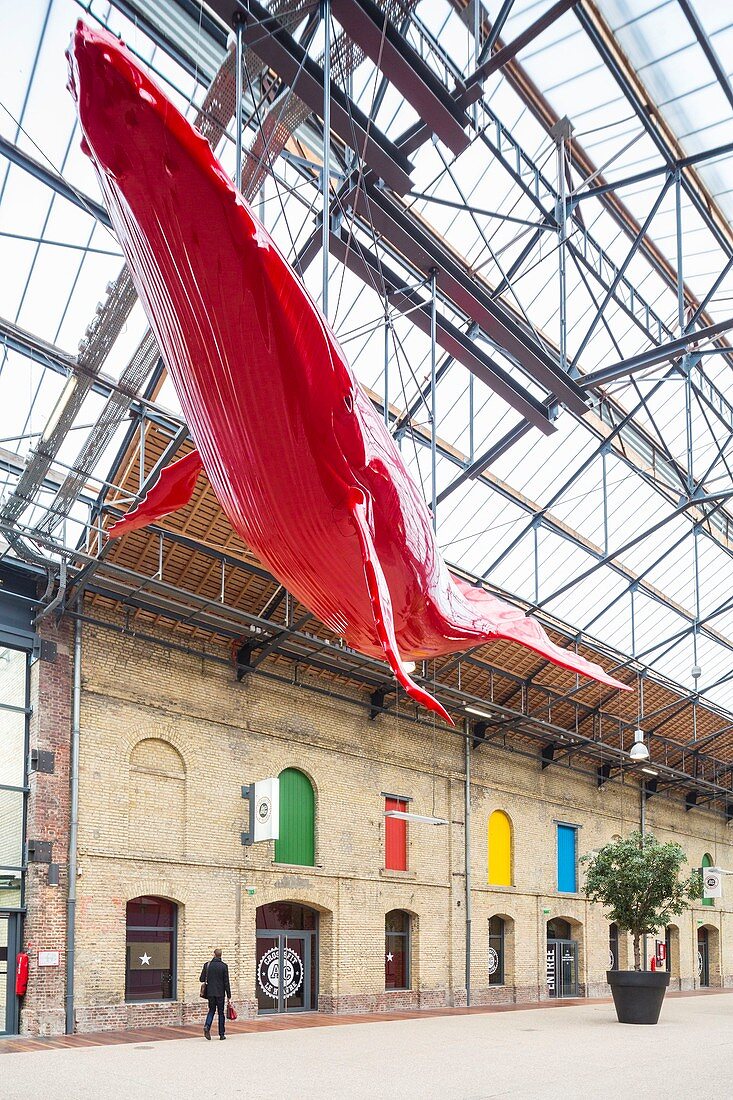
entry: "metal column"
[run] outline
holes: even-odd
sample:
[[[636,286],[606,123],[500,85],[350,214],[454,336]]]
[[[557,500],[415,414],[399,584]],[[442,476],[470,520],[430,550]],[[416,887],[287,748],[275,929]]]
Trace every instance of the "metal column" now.
[[[556,214],[558,226],[558,263],[559,285],[559,342],[561,366],[563,370],[567,370],[567,316],[566,307],[567,301],[566,278],[566,234],[567,206],[565,160],[565,142],[572,136],[572,127],[568,118],[564,116],[550,131],[551,136],[555,138],[557,145],[557,184],[558,196]]]
[[[384,334],[384,421],[389,429],[389,370],[390,350],[389,343],[390,339],[389,320],[388,314],[385,310]]]
[[[329,238],[330,228],[330,130],[331,126],[330,119],[331,19],[331,7],[330,0],[321,0],[321,14],[323,21],[325,35],[323,69],[324,84],[323,95],[323,156],[322,179],[322,284],[322,310],[324,317],[328,319]]]
[[[436,376],[437,362],[437,302],[436,298],[437,290],[437,275],[434,267],[430,273],[431,301],[430,331],[431,343],[431,482],[432,498],[431,502],[433,530],[437,532],[437,403],[436,394],[437,380]]]
[[[242,176],[242,143],[243,139],[242,128],[243,67],[243,34],[245,21],[243,13],[236,12],[234,16],[234,26],[236,38],[235,53],[235,110],[234,114],[236,159],[235,164],[235,185],[238,191],[241,190]]]

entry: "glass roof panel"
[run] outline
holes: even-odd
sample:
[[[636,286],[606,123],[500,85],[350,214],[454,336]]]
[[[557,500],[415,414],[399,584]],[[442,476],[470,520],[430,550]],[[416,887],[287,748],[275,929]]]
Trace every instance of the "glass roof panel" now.
[[[691,517],[674,513],[685,487],[689,428],[693,471],[710,492],[728,487],[726,410],[705,383],[718,385],[733,409],[729,359],[710,355],[696,375],[689,407],[683,373],[666,362],[607,388],[603,408],[582,418],[560,410],[552,436],[529,431],[447,497],[438,509],[438,537],[448,560],[529,602],[549,600],[548,611],[627,653],[648,651],[657,669],[689,686],[690,638],[664,652],[664,640],[687,628],[696,611]],[[474,284],[542,337],[553,354],[560,341],[557,149],[540,117],[569,115],[575,129],[566,184],[570,192],[662,164],[664,160],[573,12],[566,12],[519,54],[518,61],[547,101],[531,110],[506,72],[490,76],[469,148],[456,158],[440,141],[429,141],[414,154],[413,194],[403,200],[462,260]],[[617,207],[597,198],[582,201],[567,224],[567,351],[582,374],[603,367],[679,335],[675,186],[662,199],[645,245],[632,255],[633,222],[644,222],[663,185],[661,176],[621,189]],[[18,167],[0,160],[0,315],[73,355],[121,266],[120,251],[111,233]],[[64,48],[80,7],[68,0],[39,4],[14,20],[9,0],[0,0],[3,37],[0,52],[0,133],[97,202],[99,189],[78,141],[73,105],[65,92]],[[358,376],[381,406],[386,385],[403,456],[430,499],[430,339],[408,318],[389,308],[386,363],[384,295],[331,259],[330,317]],[[733,140],[730,106],[676,0],[602,0],[599,6],[668,127],[685,154]],[[516,411],[439,348],[437,488],[446,490],[472,460],[523,422]],[[0,443],[23,461],[52,414],[65,378],[10,350],[0,371]],[[683,272],[690,293],[703,298],[733,252],[725,220],[733,202],[733,155],[721,156],[698,171],[723,213],[714,233],[683,188],[680,198],[684,239]],[[317,174],[280,158],[260,197],[263,219],[290,260],[318,226]],[[446,0],[421,0],[406,35],[441,78],[473,69],[471,21]],[[174,101],[192,117],[204,86],[114,8],[95,0],[91,8],[151,64]],[[150,19],[160,19],[209,78],[224,54],[197,27],[190,11],[172,0],[141,0]],[[701,615],[715,609],[730,559],[725,513],[719,508],[713,536],[698,537]],[[471,325],[472,318],[450,303],[439,281],[438,310],[535,397],[550,401],[548,388]],[[350,212],[339,210],[340,226],[352,230],[352,248],[367,247],[427,300],[424,277]],[[104,364],[104,375],[118,380],[147,331],[140,305],[133,307]],[[699,0],[695,9],[727,72],[733,70],[733,25],[713,0]],[[57,457],[61,471],[71,466],[105,405],[102,396],[89,395]],[[416,110],[389,84],[372,122],[394,139],[416,121]],[[351,80],[351,92],[363,111],[370,112],[382,79],[371,62],[363,60]],[[516,0],[501,37],[507,43],[549,8],[549,0]],[[317,122],[303,125],[290,146],[317,162],[320,136]],[[733,270],[719,285],[708,307],[715,320],[728,318],[733,292]],[[130,424],[127,417],[115,432],[93,474],[106,477]],[[711,669],[720,668],[729,650],[711,633],[698,639]],[[181,413],[172,385],[164,378],[156,404]],[[321,262],[313,262],[304,277],[315,298],[321,297]],[[733,612],[714,619],[722,641],[733,638]],[[632,409],[632,422],[614,434],[603,462],[602,439]],[[226,170],[233,170],[232,126],[222,144]],[[629,585],[642,574],[631,630]],[[639,530],[667,518],[667,524],[630,547]],[[615,279],[615,290],[588,338],[600,302]],[[577,583],[607,549],[614,557]],[[715,698],[733,704],[733,687],[720,687]],[[309,50],[317,57],[322,39],[319,30]],[[602,174],[588,183],[589,160]],[[431,49],[428,36],[438,38],[443,57]]]

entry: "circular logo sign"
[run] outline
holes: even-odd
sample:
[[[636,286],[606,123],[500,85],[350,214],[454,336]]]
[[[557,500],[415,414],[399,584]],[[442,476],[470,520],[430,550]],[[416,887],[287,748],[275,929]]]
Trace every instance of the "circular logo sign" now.
[[[613,951],[609,950],[608,963],[608,967],[611,971],[615,969],[615,959]]]
[[[497,952],[493,947],[489,947],[488,952],[488,972],[490,976],[497,972],[499,965],[499,957]]]
[[[255,811],[257,819],[261,824],[265,824],[270,819],[272,808],[271,799],[267,796],[261,796],[257,801]]]
[[[295,994],[301,986],[304,974],[302,961],[295,951],[290,948],[283,948],[282,974],[280,970],[280,953],[278,947],[273,947],[262,956],[258,965],[257,978],[258,982],[265,995],[277,1001],[281,989],[283,998],[287,999]]]
[[[703,967],[703,958],[702,953],[698,950],[697,957],[697,963],[698,975],[702,977]]]

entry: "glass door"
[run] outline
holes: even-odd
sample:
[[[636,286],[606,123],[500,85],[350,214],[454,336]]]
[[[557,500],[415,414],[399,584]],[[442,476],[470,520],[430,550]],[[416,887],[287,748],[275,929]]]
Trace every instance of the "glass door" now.
[[[578,997],[577,941],[560,941],[560,975],[562,991],[560,997]]]
[[[257,932],[256,972],[258,1013],[308,1011],[316,1008],[316,933],[308,931],[300,932],[281,932],[268,933]]]
[[[258,932],[256,950],[256,988],[258,1008],[259,1013],[280,1011],[280,963],[279,934],[264,936]]]
[[[0,1035],[17,1033],[17,999],[15,995],[15,967],[18,918],[18,914],[0,914]]]
[[[567,940],[547,940],[547,982],[549,995],[554,998],[578,997],[578,948],[577,941]]]
[[[288,935],[283,936],[282,950],[283,954],[283,961],[281,979],[281,988],[284,1011],[306,1010],[311,1007],[309,993],[310,988],[309,973],[309,953],[307,949],[308,935]]]

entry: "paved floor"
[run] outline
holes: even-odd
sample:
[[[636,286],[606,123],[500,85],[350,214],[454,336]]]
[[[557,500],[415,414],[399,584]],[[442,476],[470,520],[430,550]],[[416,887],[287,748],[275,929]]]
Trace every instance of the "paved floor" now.
[[[152,1041],[10,1053],[0,1060],[0,1097],[7,1100],[180,1100],[222,1090],[226,1098],[385,1100],[403,1096],[415,1100],[624,1100],[730,1100],[733,1096],[733,993],[711,996],[666,998],[660,1022],[655,1028],[618,1025],[611,1004],[594,1002],[499,1013],[474,1013],[232,1033],[224,1047],[216,1040]]]

